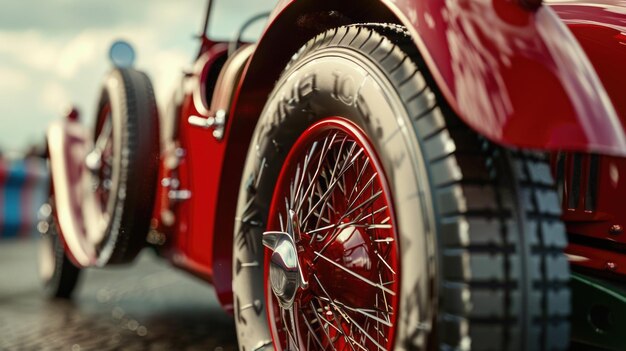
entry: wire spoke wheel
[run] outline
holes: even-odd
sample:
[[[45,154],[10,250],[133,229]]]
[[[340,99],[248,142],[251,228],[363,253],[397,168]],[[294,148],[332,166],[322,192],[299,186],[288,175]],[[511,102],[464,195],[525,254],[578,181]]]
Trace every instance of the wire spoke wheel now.
[[[393,346],[394,328],[397,314],[399,279],[398,241],[393,219],[390,196],[380,167],[365,136],[356,128],[340,118],[329,118],[310,127],[294,145],[281,172],[275,191],[267,229],[263,236],[263,242],[267,250],[265,265],[267,288],[266,295],[274,345],[284,350],[390,350]]]
[[[268,99],[255,129],[242,177],[235,224],[233,268],[234,309],[240,350],[520,350],[568,350],[570,301],[568,264],[562,250],[568,244],[545,155],[501,147],[488,141],[462,122],[445,100],[417,52],[411,35],[403,26],[373,23],[344,26],[319,34],[294,54]]]
[[[101,92],[95,129],[93,149],[85,156],[85,164],[90,173],[89,188],[82,205],[84,221],[89,224],[86,229],[86,245],[94,247],[96,254],[95,265],[100,266],[131,262],[145,245],[145,236],[149,229],[152,214],[151,207],[144,205],[153,203],[159,162],[158,117],[150,79],[143,73],[132,69],[115,69],[109,73]]]
[[[100,205],[101,211],[106,211],[109,201],[112,188],[113,162],[114,155],[112,119],[110,104],[106,104],[101,110],[98,125],[96,131],[96,139],[94,152],[98,154],[91,157],[97,157],[93,171],[93,191],[95,192]]]

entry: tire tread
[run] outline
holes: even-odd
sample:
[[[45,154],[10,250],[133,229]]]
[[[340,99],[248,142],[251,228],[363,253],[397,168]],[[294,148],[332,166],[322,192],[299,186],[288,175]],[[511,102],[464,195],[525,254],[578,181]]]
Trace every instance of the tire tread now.
[[[469,339],[473,350],[564,350],[568,348],[569,320],[569,270],[566,258],[562,253],[567,243],[564,227],[559,218],[560,208],[547,159],[541,154],[500,148],[488,142],[463,125],[443,102],[440,94],[429,87],[436,87],[421,62],[413,63],[419,56],[406,29],[392,24],[364,24],[355,36],[366,36],[362,31],[375,31],[393,41],[392,52],[385,61],[378,61],[400,94],[412,118],[414,131],[422,141],[423,152],[430,162],[436,202],[439,210],[442,252],[443,301],[440,328],[441,349],[465,349]],[[367,34],[368,40],[379,40],[378,36]],[[502,327],[501,333],[494,332],[493,327]],[[517,191],[518,198],[510,189]]]

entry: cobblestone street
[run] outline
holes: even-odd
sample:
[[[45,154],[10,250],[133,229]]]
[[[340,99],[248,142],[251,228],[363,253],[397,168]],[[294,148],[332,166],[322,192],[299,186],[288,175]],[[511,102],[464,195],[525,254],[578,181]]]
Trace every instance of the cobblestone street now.
[[[233,318],[221,310],[211,286],[169,266],[166,262],[158,260],[152,252],[145,251],[132,267],[98,270],[94,269],[84,272],[73,301],[47,301],[41,297],[36,268],[36,258],[37,246],[35,242],[0,241],[0,350],[223,350],[237,350]]]

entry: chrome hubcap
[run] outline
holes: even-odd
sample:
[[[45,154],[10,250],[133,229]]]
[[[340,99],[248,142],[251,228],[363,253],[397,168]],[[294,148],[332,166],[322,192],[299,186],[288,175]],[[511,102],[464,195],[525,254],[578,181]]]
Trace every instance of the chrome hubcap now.
[[[298,256],[298,250],[295,242],[300,240],[299,226],[297,217],[294,211],[289,211],[290,218],[287,224],[287,232],[275,231],[265,232],[263,236],[263,245],[272,251],[270,258],[270,282],[272,290],[282,308],[287,309],[291,309],[298,289],[306,289],[308,285],[300,266]]]

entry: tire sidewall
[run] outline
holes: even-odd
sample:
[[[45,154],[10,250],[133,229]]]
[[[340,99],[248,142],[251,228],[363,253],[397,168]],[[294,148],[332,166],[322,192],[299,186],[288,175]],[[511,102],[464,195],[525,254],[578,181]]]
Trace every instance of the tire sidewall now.
[[[278,175],[286,156],[294,142],[307,127],[324,118],[337,116],[348,119],[362,129],[372,145],[382,166],[391,195],[401,258],[401,278],[395,349],[422,347],[428,342],[430,326],[436,313],[436,285],[435,226],[427,173],[418,142],[411,128],[411,123],[399,93],[385,71],[365,54],[354,49],[330,46],[303,54],[290,65],[277,84],[258,122],[245,165],[240,192],[235,230],[234,267],[235,314],[239,340],[241,349],[254,349],[271,342],[265,308],[263,262],[264,251],[261,241]],[[257,266],[241,269],[241,263],[258,262]]]
[[[65,253],[64,244],[61,239],[58,232],[58,225],[55,218],[50,226],[49,232],[42,237],[39,242],[39,250],[46,250],[53,262],[46,262],[53,265],[52,275],[48,277],[44,277],[41,271],[42,267],[39,265],[39,274],[42,281],[44,295],[48,298],[69,298],[74,290],[79,279],[80,275],[80,269],[73,265]],[[39,260],[45,259],[43,252],[39,254]],[[37,264],[42,265],[41,261]]]
[[[44,254],[50,255],[51,261],[45,262],[41,262],[44,258],[41,252],[39,255],[39,260],[38,264],[40,265],[39,272],[43,285],[45,295],[51,297],[55,296],[59,288],[61,279],[63,272],[62,259],[63,261],[63,249],[58,238],[56,233],[52,234],[49,234],[41,238],[39,244],[39,250],[43,250],[48,251]],[[44,264],[50,264],[53,268],[52,275],[45,277],[43,275],[41,265]]]

